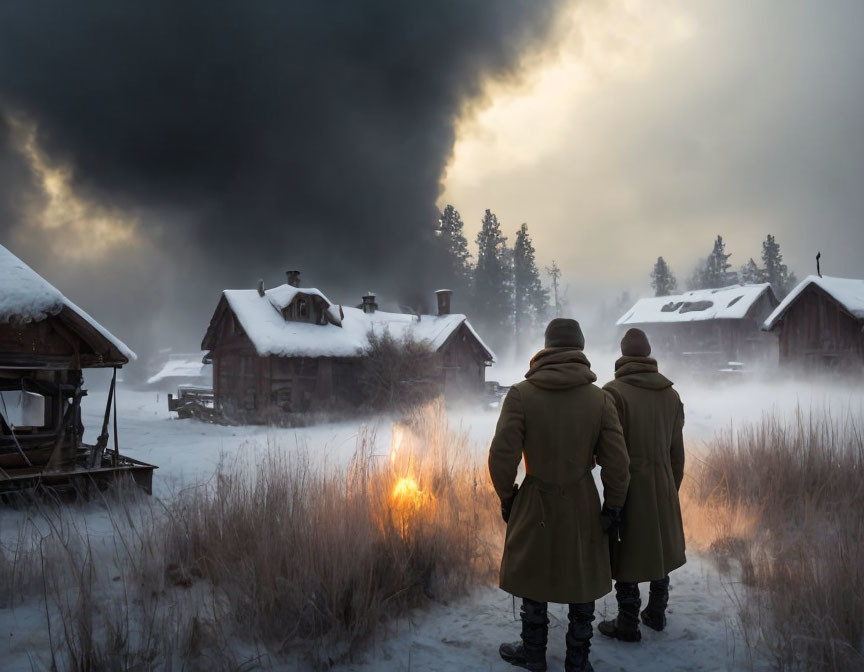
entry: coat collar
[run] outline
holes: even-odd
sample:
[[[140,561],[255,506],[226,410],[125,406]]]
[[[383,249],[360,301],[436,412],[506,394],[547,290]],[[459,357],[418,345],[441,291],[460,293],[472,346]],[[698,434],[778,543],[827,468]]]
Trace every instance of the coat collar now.
[[[624,356],[615,361],[615,378],[632,385],[647,389],[662,390],[670,387],[674,384],[659,372],[656,359],[648,357],[633,357]]]
[[[547,348],[538,352],[531,360],[529,371],[525,375],[526,379],[532,384],[542,389],[566,389],[592,383],[597,380],[596,376],[590,369],[590,363],[581,350],[573,348]]]

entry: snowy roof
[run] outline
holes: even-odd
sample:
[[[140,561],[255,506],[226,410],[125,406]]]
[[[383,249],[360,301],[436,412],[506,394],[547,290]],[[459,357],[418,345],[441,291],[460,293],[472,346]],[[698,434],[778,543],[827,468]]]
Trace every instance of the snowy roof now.
[[[203,363],[203,358],[206,354],[204,351],[199,353],[177,354],[172,354],[159,372],[152,376],[147,381],[148,384],[154,384],[170,378],[193,378],[206,377],[212,375],[212,365]]]
[[[0,324],[12,321],[29,322],[38,322],[58,314],[65,308],[75,313],[115,347],[127,360],[136,360],[136,354],[106,329],[6,248],[0,244]]]
[[[727,319],[743,319],[758,300],[767,292],[774,293],[768,283],[749,285],[734,285],[717,289],[692,290],[679,295],[647,298],[641,299],[616,322],[617,326],[660,323],[672,323]]]
[[[454,314],[439,316],[402,314],[379,311],[368,313],[354,307],[342,307],[341,327],[334,324],[322,325],[285,320],[278,306],[285,306],[299,293],[319,296],[327,302],[332,316],[339,310],[316,288],[299,288],[283,285],[266,291],[263,297],[255,290],[225,290],[223,295],[260,356],[353,357],[368,346],[369,331],[380,334],[387,332],[396,339],[409,335],[419,341],[426,341],[434,351],[440,348],[463,323],[489,355],[490,360],[494,361],[494,353],[482,340],[467,320],[466,315]]]
[[[765,321],[762,329],[771,330],[801,293],[810,285],[816,285],[832,297],[850,313],[860,319],[864,319],[864,279],[852,279],[813,275],[810,275],[801,282],[790,292]]]

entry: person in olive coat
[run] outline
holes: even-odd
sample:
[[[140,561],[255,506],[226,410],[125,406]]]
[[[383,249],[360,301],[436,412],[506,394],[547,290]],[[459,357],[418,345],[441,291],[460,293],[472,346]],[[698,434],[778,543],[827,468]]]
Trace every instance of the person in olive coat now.
[[[583,352],[584,338],[576,320],[556,318],[546,328],[545,348],[532,358],[526,380],[513,386],[505,397],[489,455],[490,478],[501,501],[507,528],[500,573],[500,588],[523,599],[521,642],[501,645],[500,654],[507,662],[531,670],[546,670],[546,650],[548,630],[547,602],[570,604],[565,669],[569,672],[593,669],[588,661],[595,600],[609,592],[612,584],[606,530],[617,520],[625,500],[629,478],[629,460],[613,399],[594,384],[596,379]],[[591,472],[596,463],[600,465],[605,499],[603,511]],[[520,488],[515,485],[518,467],[524,458],[526,475]]]
[[[639,626],[641,599],[638,583],[650,581],[649,601],[640,618],[645,625],[659,631],[665,628],[669,588],[669,573],[685,564],[685,542],[678,493],[684,474],[684,450],[682,432],[684,421],[683,405],[671,381],[659,373],[656,360],[650,357],[651,349],[647,336],[640,329],[630,329],[621,342],[622,357],[616,362],[615,379],[603,388],[614,398],[623,429],[630,459],[630,484],[620,526],[620,542],[612,542],[610,547],[612,570],[619,610],[616,619],[601,622],[597,628],[602,634],[625,641],[641,641]]]

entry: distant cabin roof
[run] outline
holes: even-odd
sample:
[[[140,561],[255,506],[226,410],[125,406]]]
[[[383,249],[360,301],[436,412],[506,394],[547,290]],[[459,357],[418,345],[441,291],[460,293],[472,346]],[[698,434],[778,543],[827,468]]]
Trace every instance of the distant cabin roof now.
[[[205,378],[212,375],[212,366],[203,362],[206,351],[197,353],[177,353],[169,355],[169,359],[159,371],[148,379],[147,383],[152,385],[172,378]]]
[[[675,323],[714,320],[729,320],[744,319],[755,303],[767,292],[773,297],[773,292],[769,283],[749,285],[736,285],[715,289],[692,290],[679,295],[645,298],[641,299],[616,322],[619,326],[662,323]]]
[[[342,307],[341,327],[330,323],[322,325],[286,320],[280,312],[299,294],[319,296],[329,305],[328,309],[335,321],[339,322],[339,307],[331,303],[324,294],[315,288],[298,288],[288,285],[282,285],[265,291],[264,296],[260,296],[257,290],[224,290],[223,295],[260,356],[309,357],[355,357],[369,345],[368,336],[370,331],[381,335],[387,331],[396,339],[409,335],[418,341],[426,341],[433,350],[439,350],[454,332],[463,324],[486,352],[490,361],[494,361],[494,354],[462,314],[452,314],[440,316],[407,314],[378,311],[369,314],[358,308]]]
[[[66,308],[87,324],[112,345],[129,361],[137,358],[135,353],[88,314],[67,298],[58,290],[5,247],[0,244],[0,323],[17,322],[38,322],[59,314]]]
[[[826,276],[810,275],[801,282],[790,292],[765,321],[763,328],[767,330],[773,329],[776,324],[805,289],[811,285],[816,285],[828,294],[854,316],[859,319],[864,319],[864,280],[832,277]]]

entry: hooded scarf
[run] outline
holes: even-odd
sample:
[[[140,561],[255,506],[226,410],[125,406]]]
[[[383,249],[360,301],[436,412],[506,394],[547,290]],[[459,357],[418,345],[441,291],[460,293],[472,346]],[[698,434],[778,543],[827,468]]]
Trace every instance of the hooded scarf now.
[[[658,365],[656,359],[649,357],[622,356],[615,362],[615,379],[622,379],[625,383],[646,389],[661,390],[672,386],[673,382],[658,372]]]
[[[566,389],[596,382],[597,377],[590,369],[590,363],[581,349],[562,347],[560,348],[546,348],[540,351],[531,359],[529,371],[525,374],[525,378],[533,385],[542,389]]]

